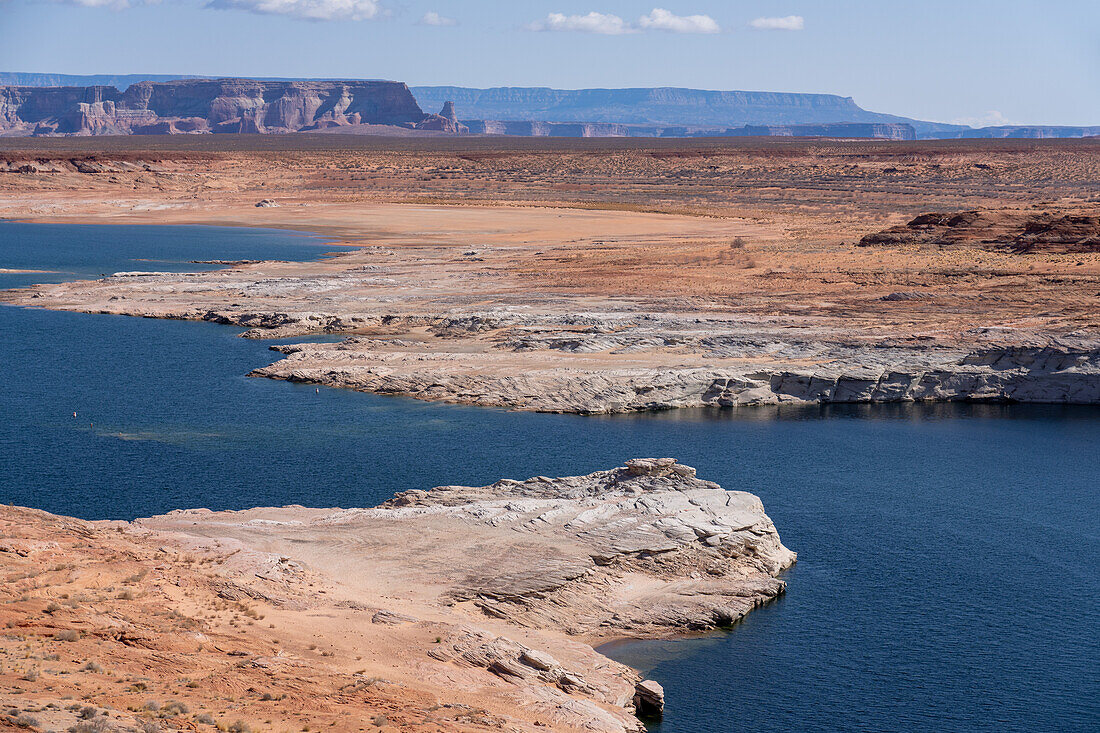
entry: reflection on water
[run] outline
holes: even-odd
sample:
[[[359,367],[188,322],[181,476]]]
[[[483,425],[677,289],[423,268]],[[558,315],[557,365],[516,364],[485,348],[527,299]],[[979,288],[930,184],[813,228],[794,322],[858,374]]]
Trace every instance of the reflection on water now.
[[[752,613],[730,631],[681,642],[632,642],[608,652],[646,670],[666,687],[668,707],[660,733],[707,731],[1092,731],[1099,716],[1100,666],[1100,490],[1100,411],[1084,407],[949,404],[755,408],[599,417],[530,414],[424,403],[243,376],[277,357],[264,342],[236,338],[239,329],[202,323],[60,313],[0,307],[6,385],[0,398],[0,500],[88,518],[131,518],[183,507],[240,508],[257,505],[370,506],[404,489],[457,483],[483,485],[502,477],[578,474],[608,468],[636,456],[675,456],[726,487],[758,493],[788,546],[800,554],[784,598]],[[171,254],[189,260],[195,241],[205,249],[197,259],[264,258],[264,236],[283,252],[278,235],[256,235],[249,254],[226,254],[247,230],[204,230],[202,237]],[[39,258],[10,256],[28,240],[10,237],[14,225],[0,224],[0,266],[51,266],[49,248],[59,236],[87,242],[85,228],[55,229],[39,240]],[[109,226],[100,246],[140,249],[147,232]]]

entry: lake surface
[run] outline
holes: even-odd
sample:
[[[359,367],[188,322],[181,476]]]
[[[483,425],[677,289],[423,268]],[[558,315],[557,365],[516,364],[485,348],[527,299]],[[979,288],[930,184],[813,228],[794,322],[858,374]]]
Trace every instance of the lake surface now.
[[[1100,409],[1047,406],[855,406],[679,412],[601,418],[531,414],[425,403],[246,377],[248,371],[279,358],[262,342],[236,338],[241,329],[218,325],[0,307],[0,360],[6,379],[0,394],[0,500],[86,518],[134,518],[182,507],[239,508],[261,505],[368,506],[398,491],[451,483],[483,485],[502,477],[578,474],[613,467],[630,457],[670,455],[698,468],[701,477],[760,495],[787,545],[800,554],[786,595],[731,630],[698,640],[625,643],[609,652],[665,685],[669,711],[654,729],[664,733],[707,731],[1095,731],[1100,714]],[[88,227],[0,223],[0,268],[54,269],[62,274],[0,275],[0,288],[123,270],[186,270],[190,259],[310,258],[332,249],[313,238],[283,232],[203,227]]]

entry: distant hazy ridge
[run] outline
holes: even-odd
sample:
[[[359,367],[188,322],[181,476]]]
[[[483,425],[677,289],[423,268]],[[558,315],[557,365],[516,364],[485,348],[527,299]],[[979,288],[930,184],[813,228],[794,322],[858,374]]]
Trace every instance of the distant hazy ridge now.
[[[583,128],[549,125],[550,134],[572,135],[575,128],[598,135],[617,134],[678,136],[704,134],[820,134],[846,136],[890,136],[903,129],[897,125],[911,125],[917,138],[1048,137],[1080,137],[1100,135],[1100,127],[1014,126],[976,129],[964,126],[922,121],[862,109],[852,98],[826,94],[805,94],[756,91],[717,91],[667,87],[651,88],[561,90],[542,87],[503,87],[484,89],[450,86],[423,86],[410,88],[421,108],[429,113],[439,110],[446,101],[454,101],[458,119],[490,123],[470,126],[477,132],[507,131],[511,134],[534,134],[523,125],[501,126],[498,122],[587,123]],[[114,86],[122,90],[139,81],[162,81],[192,77],[173,75],[76,75],[0,72],[0,86]],[[732,130],[751,125],[753,130]],[[847,123],[849,127],[836,127],[837,123]],[[610,125],[636,127],[622,129]]]

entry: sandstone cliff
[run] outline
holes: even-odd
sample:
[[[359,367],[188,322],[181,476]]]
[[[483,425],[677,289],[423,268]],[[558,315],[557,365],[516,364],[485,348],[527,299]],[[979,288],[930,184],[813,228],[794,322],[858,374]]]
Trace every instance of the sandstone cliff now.
[[[34,88],[30,87],[0,87],[0,135],[101,135],[197,133],[281,133],[365,124],[395,125],[413,128],[433,118],[424,114],[404,83],[385,81],[351,81],[281,82],[238,79],[137,82],[122,92],[111,86]]]

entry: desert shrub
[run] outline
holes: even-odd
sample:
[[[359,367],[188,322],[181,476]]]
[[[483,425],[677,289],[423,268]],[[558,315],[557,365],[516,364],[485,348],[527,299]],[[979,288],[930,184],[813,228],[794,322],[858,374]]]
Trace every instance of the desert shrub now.
[[[98,713],[97,709],[92,706],[85,706],[80,708],[78,713],[78,717],[83,720],[90,720],[96,717]]]
[[[118,593],[117,597],[121,600],[132,600],[136,597],[132,589],[127,588]]]
[[[12,719],[12,723],[18,727],[27,728],[37,728],[41,727],[39,721],[29,714],[23,713]]]
[[[40,672],[38,669],[30,669],[22,675],[21,679],[24,681],[33,682],[38,680]]]
[[[112,733],[114,729],[110,722],[103,717],[98,716],[92,719],[79,721],[68,729],[68,733]]]
[[[56,641],[72,642],[80,639],[81,635],[79,631],[72,629],[64,629],[55,633],[53,639]]]
[[[60,661],[61,658],[59,654],[55,653],[44,655],[43,660],[48,661]]]
[[[89,661],[81,667],[82,672],[83,671],[95,673],[103,673],[103,667],[94,661]]]
[[[216,725],[216,722],[213,716],[209,713],[199,713],[194,718],[197,723],[209,725]]]
[[[165,703],[161,710],[161,715],[165,716],[184,715],[189,713],[190,709],[188,705],[180,701],[173,700]]]
[[[162,708],[159,702],[154,700],[149,700],[144,704],[143,709],[147,711],[154,712],[158,711]]]
[[[46,613],[51,614],[61,609],[61,605],[52,601],[46,606],[45,611]]]
[[[238,720],[229,725],[228,730],[229,733],[252,733],[252,729],[249,724],[242,720]]]
[[[160,723],[154,720],[140,720],[138,723],[140,730],[144,733],[160,733],[162,730]]]

